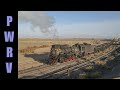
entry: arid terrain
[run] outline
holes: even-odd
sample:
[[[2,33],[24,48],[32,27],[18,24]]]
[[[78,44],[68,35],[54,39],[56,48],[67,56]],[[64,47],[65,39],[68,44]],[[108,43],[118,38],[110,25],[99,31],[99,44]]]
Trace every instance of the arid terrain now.
[[[32,67],[33,67],[44,64],[46,63],[48,59],[48,55],[50,51],[51,45],[56,44],[67,44],[72,45],[76,43],[87,43],[94,44],[98,43],[100,44],[106,42],[106,41],[99,42],[101,41],[97,40],[91,40],[85,39],[87,40],[83,39],[67,39],[57,40],[41,39],[30,39],[26,38],[28,39],[19,39],[18,42],[18,46],[19,44],[18,49],[18,70],[21,70],[26,69]],[[30,47],[36,47],[38,48],[28,51],[30,50],[28,50],[21,52],[19,51],[23,49],[29,48]],[[42,46],[45,45],[47,46],[39,48],[41,46]]]
[[[33,67],[36,67],[42,65],[47,64],[49,60],[48,56],[51,48],[51,45],[56,44],[61,44],[61,45],[65,44],[72,45],[78,43],[87,43],[96,45],[97,44],[101,44],[106,42],[108,41],[103,40],[83,39],[65,39],[57,40],[41,39],[30,39],[26,38],[28,39],[19,39],[18,42],[19,46],[18,51],[18,71],[26,69]],[[102,78],[115,78],[119,77],[119,73],[118,74],[120,64],[117,64],[115,68],[113,68],[111,72],[106,72],[103,76]],[[118,76],[115,76],[116,73]],[[119,59],[118,57],[117,59]]]

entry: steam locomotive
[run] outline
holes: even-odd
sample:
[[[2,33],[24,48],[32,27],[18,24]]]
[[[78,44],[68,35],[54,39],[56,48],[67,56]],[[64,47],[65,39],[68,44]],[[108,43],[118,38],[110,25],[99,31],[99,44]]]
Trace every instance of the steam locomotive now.
[[[49,63],[51,64],[54,64],[58,62],[62,63],[65,62],[72,60],[74,60],[78,58],[82,58],[83,56],[88,55],[92,53],[96,53],[97,52],[102,51],[109,47],[111,45],[108,43],[106,43],[99,45],[98,46],[85,43],[83,44],[81,44],[77,43],[71,46],[66,44],[64,45],[55,44],[57,45],[52,45],[51,50],[49,56],[49,61],[50,59]]]

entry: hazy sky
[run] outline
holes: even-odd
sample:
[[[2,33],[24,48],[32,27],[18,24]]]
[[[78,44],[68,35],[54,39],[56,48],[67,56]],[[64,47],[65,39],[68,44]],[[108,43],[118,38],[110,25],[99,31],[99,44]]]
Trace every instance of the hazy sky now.
[[[60,37],[58,38],[82,38],[80,37],[87,38],[93,38],[100,37],[104,38],[120,37],[120,11],[47,11],[49,12],[45,12],[50,16],[54,17],[55,21],[55,23],[54,25],[57,30],[58,33],[56,34]],[[52,34],[42,32],[39,27],[36,26],[40,24],[38,24],[34,25],[34,30],[32,30],[32,23],[29,22],[29,19],[30,21],[32,17],[33,24],[34,23],[36,19],[36,22],[41,24],[47,22],[48,21],[45,18],[47,17],[39,18],[39,15],[36,14],[41,14],[41,16],[45,14],[42,11],[41,13],[33,14],[29,13],[25,14],[28,19],[28,21],[27,22],[21,21],[19,19],[18,26],[18,34],[20,38],[26,37],[47,38],[51,38],[52,36]],[[44,18],[46,21],[46,22],[44,22]],[[31,18],[29,18],[30,16]]]

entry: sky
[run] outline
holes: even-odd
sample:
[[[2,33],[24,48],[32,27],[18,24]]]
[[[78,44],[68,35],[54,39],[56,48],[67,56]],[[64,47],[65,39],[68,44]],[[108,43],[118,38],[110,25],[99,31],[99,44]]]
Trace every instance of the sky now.
[[[49,28],[51,24],[53,24],[52,27],[54,26],[56,28],[57,34],[56,32],[57,37],[62,38],[109,38],[120,37],[120,11],[45,11],[45,14],[44,13],[44,12],[39,13],[35,14],[28,13],[23,15],[26,15],[26,23],[24,20],[20,21],[21,17],[20,20],[18,17],[18,34],[19,38],[52,38],[53,36],[53,34],[47,33],[42,32],[41,27],[39,27],[39,25],[42,26],[42,23],[46,24],[47,20],[45,18],[48,16],[49,16],[53,17],[55,22],[48,25]],[[39,18],[40,15],[38,15],[36,14],[46,15],[48,15],[42,18],[42,17]],[[29,22],[32,21],[32,23]],[[32,28],[33,28],[35,29],[33,30]],[[37,12],[39,11],[34,11]],[[18,15],[19,17],[19,12]],[[45,20],[46,20],[46,22],[44,21]],[[33,24],[36,23],[35,25]],[[32,13],[34,13],[33,11]],[[33,27],[31,26],[35,26]],[[30,17],[32,18],[29,18]]]

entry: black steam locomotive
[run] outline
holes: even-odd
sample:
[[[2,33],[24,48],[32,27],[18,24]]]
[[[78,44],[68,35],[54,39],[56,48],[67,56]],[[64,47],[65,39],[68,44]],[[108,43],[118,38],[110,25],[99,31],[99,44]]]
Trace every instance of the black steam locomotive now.
[[[49,58],[50,62],[48,63],[53,64],[54,64],[58,62],[62,63],[65,62],[72,60],[74,60],[78,58],[80,58],[84,56],[89,54],[98,52],[104,50],[110,46],[110,44],[109,43],[105,43],[97,46],[85,43],[83,44],[78,44],[78,43],[72,46],[68,45],[63,45],[55,44],[57,45],[52,45],[51,50],[49,56],[50,60]]]

